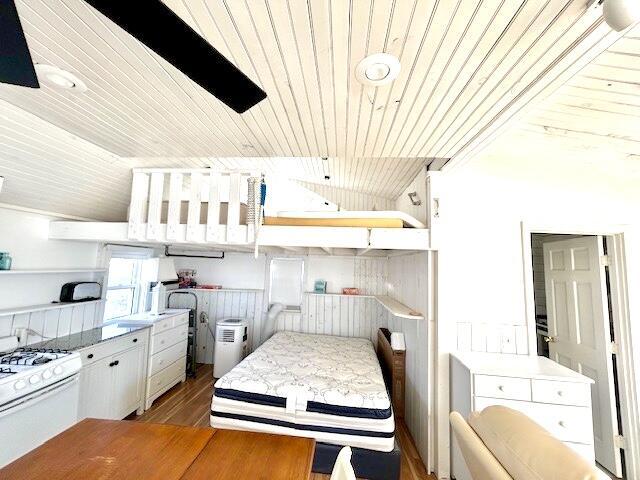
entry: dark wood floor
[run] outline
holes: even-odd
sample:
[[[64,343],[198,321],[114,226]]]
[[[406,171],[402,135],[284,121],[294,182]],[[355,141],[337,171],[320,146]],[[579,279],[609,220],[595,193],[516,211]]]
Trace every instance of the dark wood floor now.
[[[175,387],[156,400],[151,408],[141,416],[132,415],[128,419],[146,422],[208,427],[211,397],[213,389],[212,365],[201,365],[198,369],[196,378],[189,379],[184,383]],[[423,463],[419,456],[410,434],[403,421],[398,421],[396,427],[396,435],[402,451],[402,463],[401,480],[436,480],[433,476],[427,474]],[[312,474],[312,480],[322,480],[329,479],[329,475]]]

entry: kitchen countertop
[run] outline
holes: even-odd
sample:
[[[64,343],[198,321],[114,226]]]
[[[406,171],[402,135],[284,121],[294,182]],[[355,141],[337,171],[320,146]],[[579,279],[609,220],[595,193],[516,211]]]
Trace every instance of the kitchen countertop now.
[[[166,309],[164,313],[157,315],[153,315],[149,312],[145,312],[124,317],[117,318],[117,321],[121,323],[124,322],[134,322],[143,324],[146,323],[148,324],[155,323],[161,320],[185,313],[189,313],[190,309],[184,308],[182,309]]]
[[[134,332],[150,328],[150,324],[141,323],[137,325],[126,324],[126,326],[121,326],[119,322],[114,322],[92,329],[55,338],[34,344],[28,345],[29,348],[43,348],[69,350],[72,351],[78,350],[106,341]]]

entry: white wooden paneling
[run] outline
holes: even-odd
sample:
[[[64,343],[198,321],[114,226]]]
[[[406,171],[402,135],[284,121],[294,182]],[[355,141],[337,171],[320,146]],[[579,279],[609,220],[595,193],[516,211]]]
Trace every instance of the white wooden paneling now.
[[[435,332],[428,316],[429,306],[429,269],[428,254],[424,252],[415,254],[405,255],[390,258],[388,279],[389,287],[389,295],[413,309],[422,313],[426,318],[419,321],[388,316],[388,326],[390,330],[404,333],[407,351],[406,356],[406,400],[405,419],[414,439],[419,452],[425,464],[429,464],[432,458],[430,450],[433,443],[429,436],[429,426],[434,419],[431,384],[433,363],[433,352],[430,346]]]
[[[0,316],[0,337],[14,335],[17,329],[27,328],[26,344],[31,344],[50,338],[68,335],[97,327],[102,323],[103,304],[95,302],[65,305],[51,310],[45,310],[21,313],[20,314]]]
[[[85,140],[105,151],[127,158],[152,157],[153,163],[133,162],[138,166],[151,166],[163,160],[177,166],[219,165],[228,169],[250,156],[260,169],[285,171],[294,178],[319,183],[330,173],[329,185],[389,198],[396,197],[431,158],[455,155],[467,141],[494,124],[501,109],[534,87],[537,80],[591,25],[584,20],[585,1],[551,0],[547,2],[507,2],[500,0],[395,1],[391,0],[352,2],[308,0],[304,2],[204,2],[200,0],[165,0],[172,9],[267,92],[268,98],[242,116],[236,114],[81,0],[62,0],[55,5],[37,0],[18,0],[17,5],[35,62],[55,65],[78,74],[89,86],[87,94],[73,95],[46,87],[36,90],[0,85],[0,97],[14,106],[2,106],[3,112],[16,106],[62,128],[75,145]],[[45,190],[50,199],[47,210],[122,220],[128,192],[108,196],[105,186],[89,188],[90,181],[126,189],[120,178],[129,172],[88,156],[77,161],[87,166],[83,171],[67,171],[75,162],[47,160],[49,189],[28,162],[13,163],[12,170],[22,184],[12,192],[12,201],[35,208],[44,201],[37,194]],[[366,88],[356,81],[352,71],[363,56],[384,50],[401,58],[402,72],[392,84],[376,89]],[[620,93],[631,88],[617,58],[610,56],[588,73],[597,84],[604,71],[615,70]],[[28,134],[33,131],[12,117],[28,144],[49,144]],[[614,55],[633,53],[637,42],[629,38],[610,53]],[[16,155],[15,135],[7,134],[6,154]],[[90,206],[77,198],[100,196],[109,201]],[[76,194],[72,203],[62,190],[71,184]],[[66,149],[78,158],[80,146]]]
[[[195,293],[198,298],[197,325],[197,335],[196,339],[197,347],[197,362],[213,364],[215,324],[217,320],[229,317],[247,318],[249,326],[248,344],[251,351],[256,347],[259,341],[261,328],[263,307],[263,290],[228,289],[224,290],[207,290],[195,289],[189,291]],[[191,295],[172,295],[170,306],[176,308],[193,308],[194,304]],[[202,323],[202,313],[206,314],[207,322]]]
[[[508,324],[485,322],[457,322],[457,349],[460,351],[468,351],[527,355],[528,351],[526,326],[521,324]]]

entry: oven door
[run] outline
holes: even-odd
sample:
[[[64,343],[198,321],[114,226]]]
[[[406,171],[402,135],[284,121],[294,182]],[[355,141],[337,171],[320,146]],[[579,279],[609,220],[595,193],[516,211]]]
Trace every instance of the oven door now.
[[[9,403],[0,406],[0,468],[25,454],[76,423],[78,419],[79,385],[78,374],[57,383]]]

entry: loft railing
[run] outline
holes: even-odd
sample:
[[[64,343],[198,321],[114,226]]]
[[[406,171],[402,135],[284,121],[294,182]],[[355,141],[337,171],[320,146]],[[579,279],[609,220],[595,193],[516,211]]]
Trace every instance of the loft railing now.
[[[129,213],[128,238],[141,241],[148,240],[156,241],[248,244],[254,241],[254,220],[257,208],[254,192],[250,190],[249,179],[261,177],[258,172],[222,172],[209,169],[152,169],[134,169]]]

